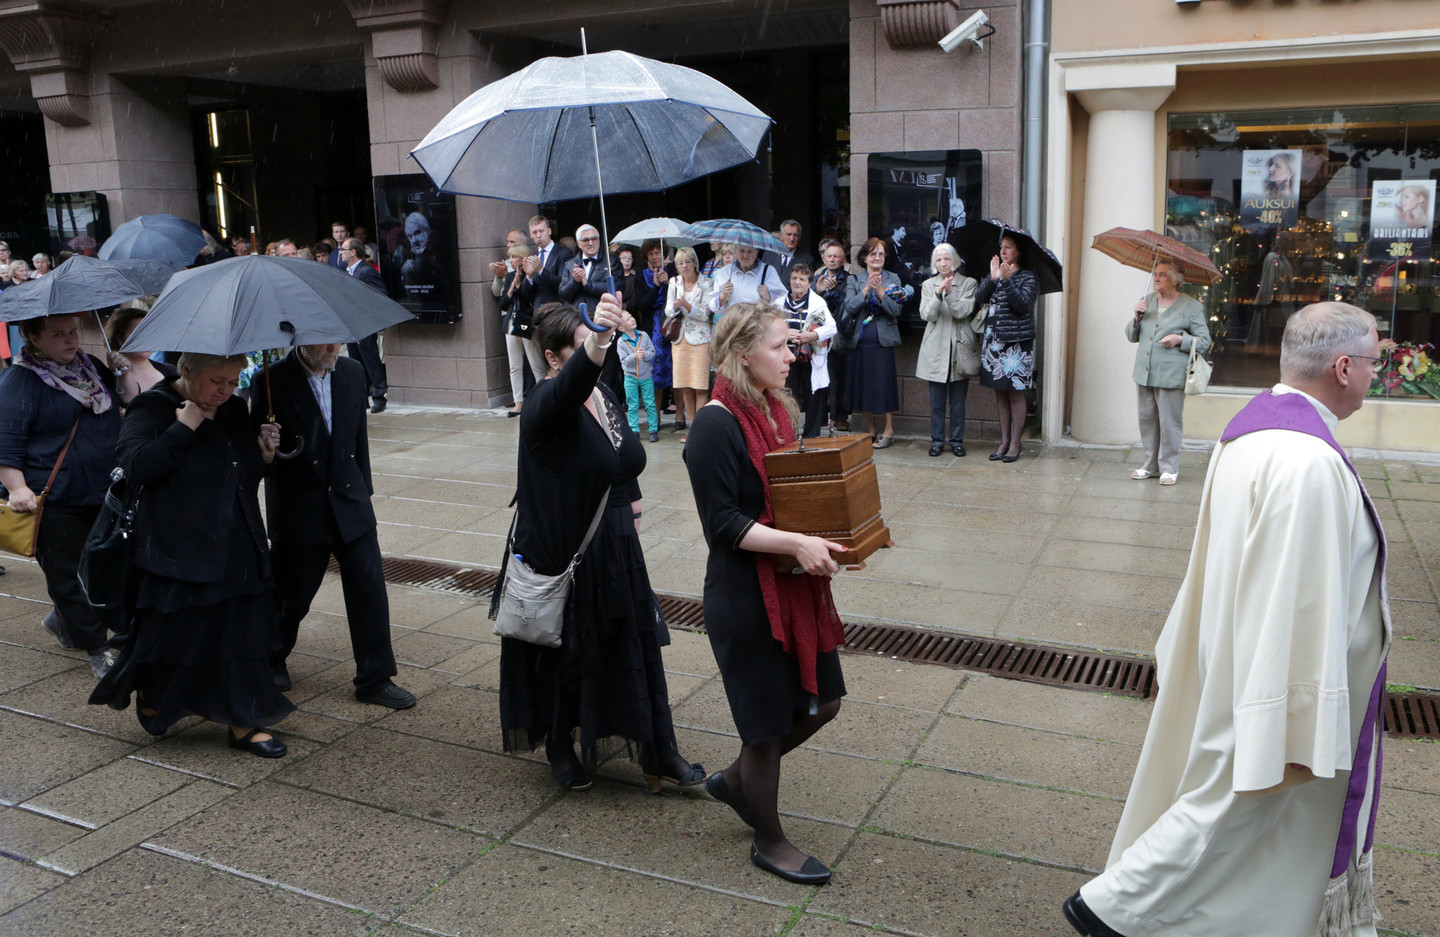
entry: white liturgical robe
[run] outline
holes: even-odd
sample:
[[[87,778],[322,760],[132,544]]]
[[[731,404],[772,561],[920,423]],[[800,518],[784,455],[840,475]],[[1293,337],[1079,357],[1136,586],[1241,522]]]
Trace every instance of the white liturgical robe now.
[[[1362,486],[1337,449],[1315,435],[1287,429],[1261,429],[1218,444],[1209,464],[1188,571],[1156,648],[1159,694],[1105,872],[1081,888],[1083,899],[1102,921],[1127,937],[1154,935],[1312,937],[1318,929],[1361,728],[1391,636],[1381,561],[1383,535],[1367,511]],[[1368,855],[1361,863],[1380,743],[1377,731],[1368,763],[1358,838],[1340,889],[1369,885]],[[1287,762],[1307,766],[1316,779],[1273,793],[1255,794],[1283,782]],[[1337,418],[1316,399],[1279,384],[1274,395],[1299,394],[1314,407],[1333,437]],[[1362,914],[1359,924],[1343,918],[1343,934],[1375,935],[1374,925]]]

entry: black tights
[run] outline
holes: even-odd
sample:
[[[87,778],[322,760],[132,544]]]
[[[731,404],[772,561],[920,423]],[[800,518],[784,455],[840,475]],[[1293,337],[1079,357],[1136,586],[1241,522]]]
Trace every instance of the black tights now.
[[[839,699],[820,704],[816,713],[797,718],[790,732],[778,739],[742,747],[739,758],[723,771],[726,785],[744,799],[755,833],[755,845],[769,859],[782,867],[797,869],[804,863],[803,853],[796,862],[794,855],[798,853],[787,839],[780,822],[777,803],[781,758],[802,744],[836,716],[840,707]]]

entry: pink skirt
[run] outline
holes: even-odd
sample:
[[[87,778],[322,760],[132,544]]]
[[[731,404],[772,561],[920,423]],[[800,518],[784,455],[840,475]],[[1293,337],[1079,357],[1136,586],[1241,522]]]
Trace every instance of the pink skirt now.
[[[690,345],[682,340],[671,344],[672,360],[672,376],[673,386],[677,388],[689,388],[708,392],[710,388],[710,364],[708,344]]]

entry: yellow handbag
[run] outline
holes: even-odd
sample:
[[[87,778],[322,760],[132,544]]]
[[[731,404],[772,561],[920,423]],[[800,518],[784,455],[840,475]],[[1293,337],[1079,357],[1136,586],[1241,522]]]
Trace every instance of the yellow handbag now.
[[[35,556],[39,522],[43,511],[44,501],[53,484],[78,428],[77,418],[44,488],[38,495],[36,508],[29,513],[12,510],[7,500],[0,500],[0,550],[27,557]]]

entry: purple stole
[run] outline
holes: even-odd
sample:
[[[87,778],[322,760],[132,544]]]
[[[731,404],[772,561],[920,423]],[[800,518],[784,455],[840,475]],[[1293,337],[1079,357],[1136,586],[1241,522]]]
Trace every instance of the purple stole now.
[[[1344,899],[1344,908],[1324,908],[1320,933],[1340,932],[1348,934],[1350,925],[1369,922],[1352,918],[1373,914],[1373,903],[1367,883],[1361,887],[1363,898],[1357,893],[1346,897],[1335,883],[1344,883],[1359,832],[1359,816],[1369,779],[1365,770],[1376,747],[1376,738],[1382,731],[1380,710],[1385,688],[1386,665],[1383,659],[1370,697],[1357,745],[1330,874],[1332,885],[1326,892],[1328,906],[1333,896]],[[1333,437],[1324,421],[1309,400],[1299,394],[1275,394],[1267,389],[1253,398],[1232,420],[1221,435],[1220,442],[1225,443],[1252,432],[1270,429],[1281,429],[1304,433],[1323,440],[1337,452],[1357,480],[1366,512],[1379,538],[1379,569],[1383,583],[1387,552],[1384,532],[1373,504],[1353,465]],[[1362,854],[1362,861],[1371,852],[1378,809],[1383,750],[1376,753],[1373,781],[1374,789]]]

